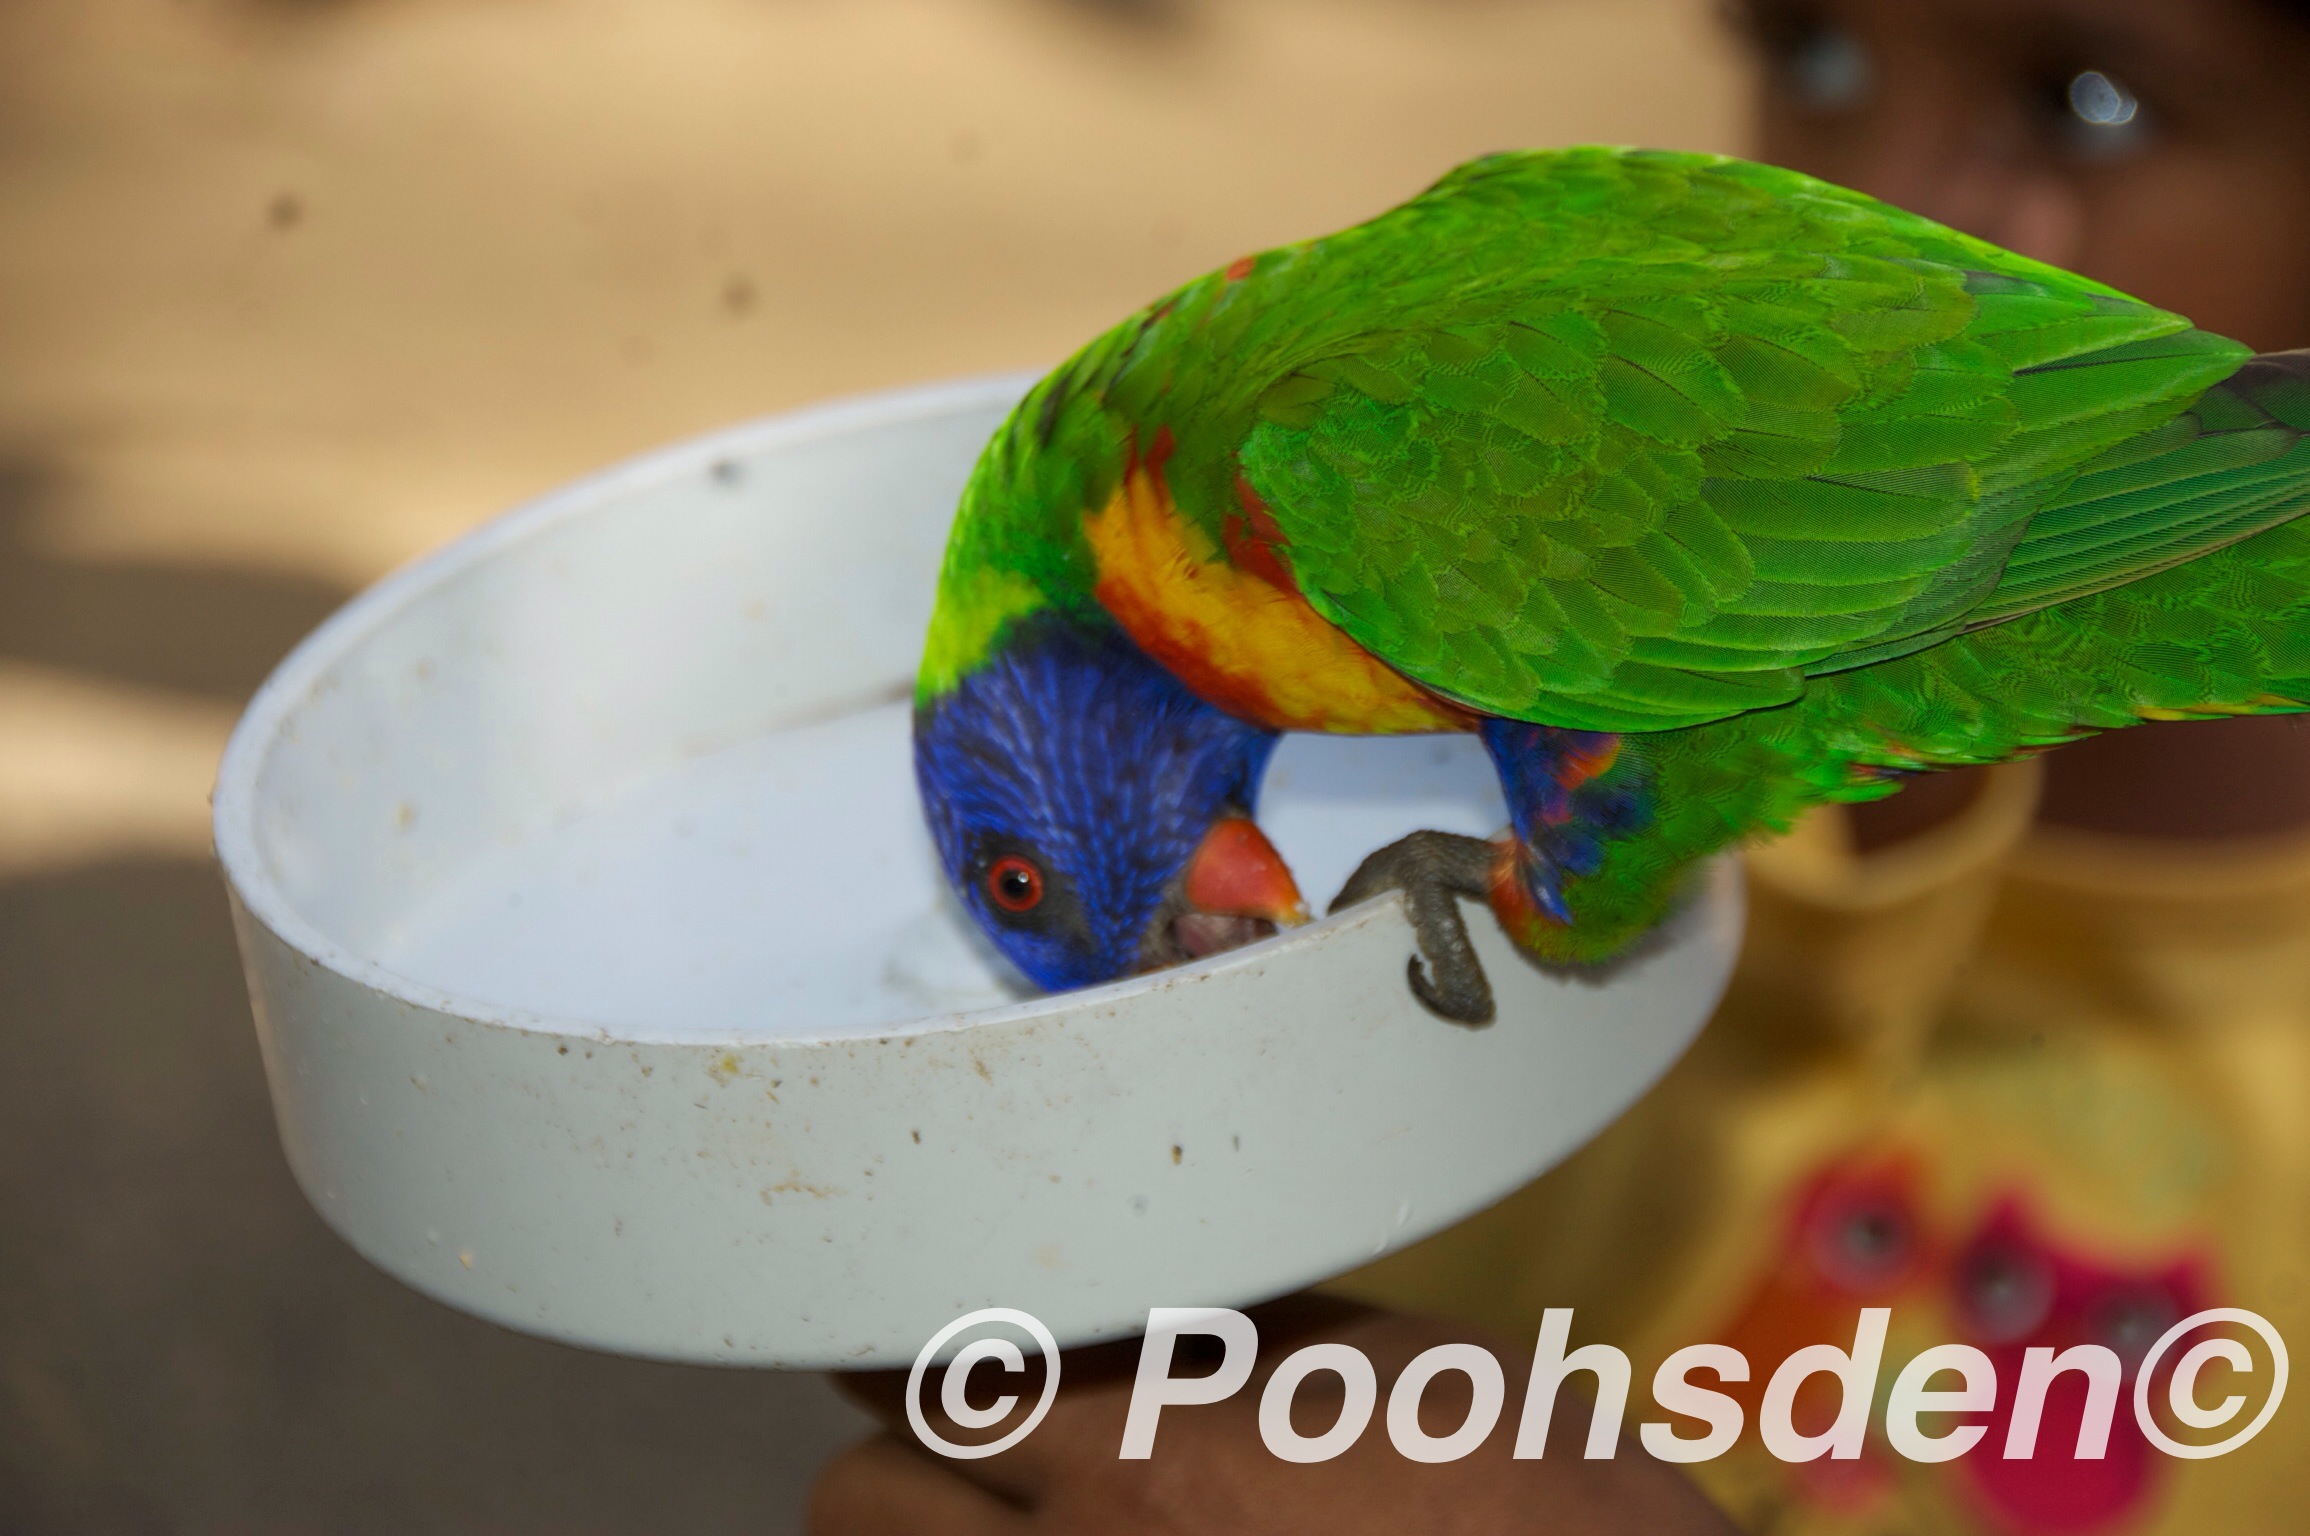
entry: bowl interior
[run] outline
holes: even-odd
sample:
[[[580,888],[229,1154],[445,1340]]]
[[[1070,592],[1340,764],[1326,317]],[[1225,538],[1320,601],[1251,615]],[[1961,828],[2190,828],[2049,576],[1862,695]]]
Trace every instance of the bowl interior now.
[[[1028,994],[944,890],[916,802],[908,748],[909,690],[951,513],[971,464],[1021,387],[1001,379],[809,414],[653,456],[545,500],[370,592],[307,644],[253,706],[220,782],[220,846],[260,916],[381,988],[468,1016],[637,1040],[823,1039],[888,1033],[1016,1002]],[[1487,835],[1505,819],[1492,771],[1472,738],[1292,738],[1276,754],[1261,817],[1319,909],[1365,853],[1418,826]]]

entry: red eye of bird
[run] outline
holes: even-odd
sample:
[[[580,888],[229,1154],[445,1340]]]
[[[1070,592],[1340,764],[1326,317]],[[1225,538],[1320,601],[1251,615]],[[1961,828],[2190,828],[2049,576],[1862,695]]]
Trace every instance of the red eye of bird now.
[[[1044,895],[1044,882],[1040,871],[1028,860],[1014,855],[1001,858],[993,864],[985,878],[986,889],[991,900],[1002,910],[1013,913],[1025,913],[1038,906]]]

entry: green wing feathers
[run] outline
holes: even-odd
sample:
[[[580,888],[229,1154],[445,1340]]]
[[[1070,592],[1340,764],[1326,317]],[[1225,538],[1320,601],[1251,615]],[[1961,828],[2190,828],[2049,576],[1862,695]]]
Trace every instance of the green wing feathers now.
[[[2310,517],[2310,392],[2310,352],[2257,358],[2181,418],[2093,462],[2029,529],[1987,609],[2005,605],[2008,617],[1921,650],[1812,679],[1797,703],[1644,738],[1661,808],[1655,835],[1616,846],[1603,875],[1577,892],[1600,955],[1657,918],[1674,872],[1695,854],[1785,825],[1812,802],[1877,798],[1900,787],[1901,771],[1997,762],[2103,730],[2154,720],[2297,711],[2310,706]]]
[[[2165,528],[2143,523],[2138,550],[2077,535],[2096,501],[2144,493],[2154,477],[2229,474],[2217,421],[2170,429],[2191,403],[2237,370],[2248,351],[2170,314],[1856,195],[1771,168],[1695,156],[1586,151],[1479,161],[1381,222],[1285,255],[1275,275],[1385,297],[1359,326],[1354,304],[1306,332],[1251,403],[1238,460],[1286,536],[1293,573],[1317,610],[1412,677],[1487,712],[1601,730],[1666,730],[1796,700],[1816,676],[1933,645],[1989,612],[2002,618],[2093,588],[2253,530],[2242,501]],[[2069,518],[2070,541],[2034,536],[2047,512]]]
[[[2310,351],[2258,358],[2192,415],[2133,452],[2111,455],[2078,479],[2069,502],[2027,541],[2045,549],[1999,588],[2041,596],[2068,586],[2084,591],[1909,657],[1819,680],[1799,712],[1840,759],[1893,766],[1987,762],[2142,720],[2290,711],[2310,706],[2310,518],[2310,385]],[[2154,489],[2155,506],[2134,504]]]

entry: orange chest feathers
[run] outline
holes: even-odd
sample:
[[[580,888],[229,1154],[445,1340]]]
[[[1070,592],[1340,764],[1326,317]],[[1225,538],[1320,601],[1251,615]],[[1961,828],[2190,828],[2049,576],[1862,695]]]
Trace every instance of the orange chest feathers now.
[[[1350,734],[1399,734],[1467,730],[1473,723],[1467,712],[1420,687],[1382,662],[1317,613],[1302,597],[1272,548],[1247,524],[1244,538],[1221,550],[1204,529],[1178,512],[1162,482],[1160,462],[1135,465],[1107,505],[1086,516],[1085,530],[1098,567],[1096,598],[1138,645],[1209,702],[1241,718],[1273,729]],[[1265,523],[1264,509],[1245,486],[1246,519]]]

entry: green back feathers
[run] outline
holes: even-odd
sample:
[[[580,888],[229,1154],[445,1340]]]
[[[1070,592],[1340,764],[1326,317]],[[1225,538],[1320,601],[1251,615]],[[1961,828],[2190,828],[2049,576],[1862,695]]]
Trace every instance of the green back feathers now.
[[[966,485],[944,556],[916,697],[923,704],[944,694],[992,653],[1013,621],[1053,606],[1095,618],[1095,567],[1081,534],[1081,516],[1111,495],[1129,449],[1128,436],[1099,405],[1097,388],[1083,388],[1076,380],[1097,373],[1128,331],[1125,326],[1100,338],[1031,390],[993,436]]]

